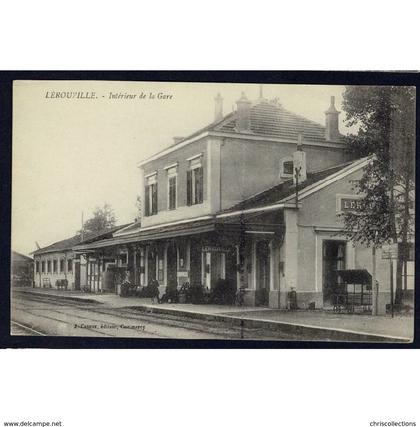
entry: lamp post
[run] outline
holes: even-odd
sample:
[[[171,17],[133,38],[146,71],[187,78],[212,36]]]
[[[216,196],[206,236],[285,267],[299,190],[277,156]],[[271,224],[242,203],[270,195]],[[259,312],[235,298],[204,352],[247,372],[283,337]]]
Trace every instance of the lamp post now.
[[[391,313],[391,317],[394,318],[394,304],[393,279],[393,260],[394,259],[390,258],[390,295]]]
[[[373,229],[374,233],[374,237],[375,236],[372,248],[372,315],[376,316],[377,314],[378,316],[378,287],[376,281],[376,243],[378,231],[377,227]]]

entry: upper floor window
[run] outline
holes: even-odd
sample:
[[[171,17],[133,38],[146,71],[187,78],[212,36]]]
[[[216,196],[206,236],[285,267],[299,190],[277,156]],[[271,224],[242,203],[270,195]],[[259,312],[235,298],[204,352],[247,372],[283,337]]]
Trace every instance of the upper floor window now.
[[[286,158],[285,158],[280,161],[280,177],[283,178],[292,178],[294,173],[294,170],[293,159],[290,157]]]
[[[199,204],[203,202],[203,169],[200,154],[200,156],[190,160],[190,166],[187,172],[187,205]]]
[[[168,192],[167,196],[168,204],[168,210],[172,210],[176,209],[177,205],[177,167],[178,166],[174,165],[172,167],[168,167],[167,169],[168,185]]]
[[[60,259],[59,270],[60,272],[64,272],[64,259]]]
[[[35,266],[35,272],[38,273],[39,273],[39,261],[36,261]]]
[[[70,272],[73,270],[73,263],[72,259],[69,259],[67,262],[67,271]]]
[[[51,273],[51,262],[49,259],[47,262],[47,273]]]
[[[42,261],[41,264],[41,272],[44,273],[45,273],[45,261]]]
[[[157,185],[157,175],[156,173],[152,175],[147,177],[146,176],[145,197],[145,216],[154,215],[158,213],[158,209],[157,205],[158,199],[157,195],[158,190]]]
[[[53,273],[57,273],[57,260],[53,260]]]

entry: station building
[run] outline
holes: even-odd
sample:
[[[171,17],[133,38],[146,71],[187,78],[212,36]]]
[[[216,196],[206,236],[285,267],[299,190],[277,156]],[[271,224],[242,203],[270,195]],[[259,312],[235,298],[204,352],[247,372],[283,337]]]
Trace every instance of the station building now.
[[[372,269],[371,249],[351,244],[340,232],[343,226],[340,214],[356,207],[359,196],[353,193],[352,181],[359,179],[370,158],[350,159],[338,126],[339,111],[335,108],[333,96],[325,115],[325,127],[288,111],[276,100],[268,101],[261,96],[256,102],[250,102],[243,93],[234,112],[223,116],[223,100],[219,94],[215,100],[215,117],[213,123],[185,138],[177,138],[170,146],[138,164],[143,184],[141,189],[143,205],[142,220],[115,230],[102,237],[72,245],[72,252],[85,268],[83,273],[85,286],[95,292],[114,291],[122,268],[126,272],[128,280],[139,288],[157,279],[161,295],[169,285],[181,287],[184,283],[199,284],[211,291],[221,278],[244,290],[246,305],[287,308],[287,294],[292,290],[296,291],[298,307],[328,308],[332,305],[331,294],[337,280],[336,269]],[[377,278],[380,284],[380,304],[384,307],[389,298],[388,261],[382,260],[380,250],[377,257]]]

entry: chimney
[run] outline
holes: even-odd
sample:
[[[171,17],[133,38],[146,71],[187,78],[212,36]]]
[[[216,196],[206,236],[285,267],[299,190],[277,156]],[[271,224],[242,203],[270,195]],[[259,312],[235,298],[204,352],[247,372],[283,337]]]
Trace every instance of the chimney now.
[[[223,117],[223,99],[220,94],[219,92],[215,98],[215,122],[221,120]]]
[[[251,123],[250,119],[251,101],[248,100],[243,91],[241,97],[237,102],[236,123],[236,127],[237,131],[242,132],[250,132],[250,127]]]
[[[263,86],[261,83],[259,86],[259,99],[258,99],[261,103],[264,99],[263,92]]]
[[[298,136],[297,150],[293,154],[293,167],[294,171],[293,176],[293,181],[296,185],[296,168],[299,172],[297,179],[298,183],[302,183],[302,182],[306,181],[307,177],[306,154],[303,150],[303,137],[302,133],[299,133]]]
[[[327,141],[337,141],[340,136],[338,125],[338,117],[340,113],[335,107],[335,97],[331,95],[331,100],[329,109],[325,112],[326,118],[326,122],[325,137]]]

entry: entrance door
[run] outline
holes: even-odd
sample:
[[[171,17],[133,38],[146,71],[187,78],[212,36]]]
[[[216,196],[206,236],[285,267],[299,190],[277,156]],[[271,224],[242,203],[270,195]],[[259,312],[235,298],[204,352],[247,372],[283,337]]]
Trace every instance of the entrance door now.
[[[193,240],[190,245],[190,280],[191,284],[196,285],[200,285],[200,284],[204,285],[202,278],[202,260],[201,243]],[[184,264],[186,261],[184,258]]]
[[[230,251],[225,254],[225,277],[229,282],[233,284],[234,289],[237,289],[237,267],[237,259],[236,248],[232,248]]]
[[[265,241],[258,241],[256,245],[257,269],[256,276],[257,280],[256,287],[257,293],[256,297],[256,301],[258,305],[268,305],[269,294],[270,288],[270,253],[269,242]]]
[[[211,269],[211,288],[213,288],[220,279],[224,279],[224,273],[223,269],[224,267],[223,262],[224,264],[224,258],[225,254],[224,253],[216,252],[212,252],[211,255],[211,263],[210,261]]]
[[[323,245],[323,298],[324,306],[326,306],[334,304],[333,297],[337,290],[339,282],[336,271],[340,269],[345,269],[346,261],[345,259],[346,253],[345,254],[346,242],[337,240],[324,240]]]
[[[147,277],[148,282],[146,285],[151,283],[154,280],[156,280],[156,261],[157,253],[155,249],[153,248],[149,248],[148,253],[148,263],[147,267],[148,271],[148,279]]]
[[[202,260],[204,267],[204,272],[203,277],[204,285],[209,291],[215,288],[217,282],[221,279],[225,279],[225,263],[226,255],[224,252],[214,251],[207,251],[202,253]]]
[[[176,286],[177,284],[177,249],[174,243],[170,243],[167,248],[167,285],[170,286]]]

